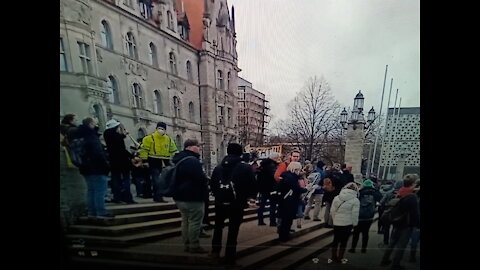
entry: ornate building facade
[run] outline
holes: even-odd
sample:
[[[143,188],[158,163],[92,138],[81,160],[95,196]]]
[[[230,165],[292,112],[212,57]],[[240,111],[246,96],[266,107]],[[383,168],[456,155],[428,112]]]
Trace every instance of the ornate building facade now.
[[[211,172],[225,154],[227,143],[238,141],[237,126],[237,103],[236,98],[238,73],[235,30],[234,7],[229,11],[226,0],[60,0],[60,117],[68,113],[75,113],[79,119],[89,116],[97,117],[101,130],[108,119],[114,118],[122,122],[134,138],[140,138],[153,132],[158,121],[167,122],[167,134],[174,138],[180,150],[186,138],[196,138],[203,142],[202,157],[207,172]]]

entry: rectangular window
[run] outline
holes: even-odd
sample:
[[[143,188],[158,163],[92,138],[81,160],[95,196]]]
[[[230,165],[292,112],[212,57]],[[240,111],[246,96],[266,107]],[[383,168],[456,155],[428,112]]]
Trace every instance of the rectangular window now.
[[[92,74],[93,72],[91,64],[91,60],[90,47],[88,44],[81,42],[77,42],[79,46],[79,54],[80,60],[82,64],[82,68],[84,73],[88,74]]]
[[[67,67],[65,51],[63,42],[63,38],[60,38],[60,71],[68,71]]]
[[[224,122],[224,107],[222,106],[218,106],[218,110],[219,118],[218,120],[219,124],[223,124]]]
[[[232,109],[230,108],[228,108],[227,111],[227,126],[230,126],[231,124]]]
[[[132,0],[124,0],[124,5],[131,7],[133,7],[133,3]]]

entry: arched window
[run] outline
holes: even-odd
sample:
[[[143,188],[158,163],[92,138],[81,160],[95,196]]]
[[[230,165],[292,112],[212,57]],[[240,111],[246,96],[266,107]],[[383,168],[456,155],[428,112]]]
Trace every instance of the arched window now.
[[[132,91],[134,99],[134,107],[137,108],[143,109],[143,96],[142,91],[139,85],[140,84],[134,83],[132,86]]]
[[[138,59],[138,55],[137,51],[136,44],[134,36],[131,32],[128,32],[126,36],[126,42],[127,52],[129,56],[133,58]]]
[[[232,72],[228,72],[227,75],[227,90],[231,89],[230,88],[231,73]]]
[[[101,23],[101,33],[102,45],[107,48],[109,49],[113,49],[113,45],[111,31],[108,23],[104,20]]]
[[[189,61],[186,62],[187,77],[190,82],[194,81],[193,80],[192,69],[191,62]]]
[[[169,53],[169,57],[170,69],[171,73],[176,74],[177,74],[176,62],[176,58],[174,53],[172,52]]]
[[[155,67],[158,67],[158,63],[157,56],[156,46],[152,43],[150,43],[149,46],[149,56],[150,64]]]
[[[177,149],[179,149],[183,148],[182,145],[182,140],[181,135],[176,135],[175,142],[175,143],[177,147]]]
[[[118,85],[114,77],[112,76],[108,76],[107,81],[107,86],[109,93],[108,102],[116,104],[119,104],[119,96]]]
[[[221,89],[222,90],[224,89],[223,76],[223,75],[222,71],[218,70],[217,73],[217,88]]]
[[[194,122],[195,121],[194,106],[193,102],[190,102],[189,105],[189,118],[191,122]]]
[[[94,104],[96,105],[93,105],[95,117],[96,117],[98,121],[99,131],[103,132],[105,129],[105,124],[106,124],[104,115],[102,106],[98,104]]]
[[[174,112],[174,117],[180,118],[181,116],[180,101],[178,97],[174,96],[173,98]]]
[[[170,11],[167,11],[167,12],[168,28],[172,30],[174,30],[174,28],[173,17]]]
[[[139,1],[140,8],[140,12],[143,17],[148,20],[152,18],[152,9],[150,5],[144,1]]]
[[[141,128],[139,128],[138,131],[138,135],[137,139],[142,139],[146,136],[145,131]]]
[[[155,104],[154,105],[155,113],[160,114],[162,114],[161,100],[161,96],[159,90],[155,90],[154,93]]]

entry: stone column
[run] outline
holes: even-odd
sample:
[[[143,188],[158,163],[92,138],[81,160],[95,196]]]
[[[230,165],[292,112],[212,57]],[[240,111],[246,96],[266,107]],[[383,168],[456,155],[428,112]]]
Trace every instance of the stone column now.
[[[401,154],[397,162],[395,178],[398,182],[399,181],[403,179],[404,170],[406,161],[406,155],[402,154]]]
[[[351,172],[354,176],[354,179],[360,181],[362,180],[361,167],[363,150],[364,140],[364,127],[363,123],[358,123],[354,125],[349,122],[346,136],[345,159],[345,165],[353,167]]]

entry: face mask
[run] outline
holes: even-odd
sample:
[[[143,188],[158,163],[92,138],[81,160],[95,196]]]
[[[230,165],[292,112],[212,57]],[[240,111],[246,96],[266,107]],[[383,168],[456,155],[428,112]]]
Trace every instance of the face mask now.
[[[165,134],[165,130],[161,129],[157,129],[157,131],[160,135],[164,135]]]

